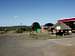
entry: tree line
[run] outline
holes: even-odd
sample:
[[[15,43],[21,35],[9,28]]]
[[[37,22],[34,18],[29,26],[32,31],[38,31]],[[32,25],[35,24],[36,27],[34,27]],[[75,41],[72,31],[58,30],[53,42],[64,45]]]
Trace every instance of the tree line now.
[[[37,28],[40,28],[41,30],[41,25],[37,22],[32,22],[34,23],[30,26],[26,26],[22,25],[18,26],[8,26],[2,27],[1,25],[0,30],[1,31],[7,32],[10,31],[14,31],[18,33],[21,33],[25,31],[34,31],[36,27]],[[53,26],[53,24],[51,23],[47,23],[43,26]]]

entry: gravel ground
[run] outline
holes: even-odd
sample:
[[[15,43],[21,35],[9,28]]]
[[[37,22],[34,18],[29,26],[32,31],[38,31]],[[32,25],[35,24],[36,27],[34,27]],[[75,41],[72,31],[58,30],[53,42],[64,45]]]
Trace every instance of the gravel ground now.
[[[0,35],[0,56],[75,56],[75,40],[74,36],[75,34],[70,35],[72,36],[66,36],[70,38],[57,39],[53,39],[43,40],[24,40],[24,38],[22,36],[14,34],[15,35],[10,34],[8,35]],[[22,37],[21,39],[19,38]]]

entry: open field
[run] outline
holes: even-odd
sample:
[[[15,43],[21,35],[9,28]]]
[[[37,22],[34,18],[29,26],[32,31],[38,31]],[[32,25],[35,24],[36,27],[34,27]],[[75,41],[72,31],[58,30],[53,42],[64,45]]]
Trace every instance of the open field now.
[[[4,34],[2,35],[1,33],[0,38],[0,56],[75,56],[75,34],[69,35],[71,36],[66,36],[66,38],[54,39],[39,40],[31,39],[33,40],[29,39],[31,40],[26,40],[27,38],[26,39],[27,35],[24,34],[26,33],[18,34],[13,33],[15,34],[9,33],[10,34],[6,33],[8,34]],[[43,35],[45,36],[43,37],[49,37],[47,36]]]

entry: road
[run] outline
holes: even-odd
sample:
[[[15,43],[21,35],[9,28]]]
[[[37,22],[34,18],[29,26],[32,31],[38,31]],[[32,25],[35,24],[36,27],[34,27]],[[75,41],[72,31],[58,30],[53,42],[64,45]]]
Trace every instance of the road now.
[[[6,35],[8,36],[0,36],[0,56],[75,56],[75,42],[74,33],[72,36],[67,36],[72,38],[55,39],[43,40],[25,40],[21,39],[21,40],[16,38],[15,35],[13,38],[13,35],[10,39],[10,36]]]

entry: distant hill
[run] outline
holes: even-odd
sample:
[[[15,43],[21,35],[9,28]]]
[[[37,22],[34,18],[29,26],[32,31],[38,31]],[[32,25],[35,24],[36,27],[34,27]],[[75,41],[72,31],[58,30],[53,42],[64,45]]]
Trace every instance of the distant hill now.
[[[0,31],[9,30],[7,31],[19,29],[21,28],[27,30],[31,30],[31,26],[4,26],[6,27],[2,26],[4,27],[0,27]]]

